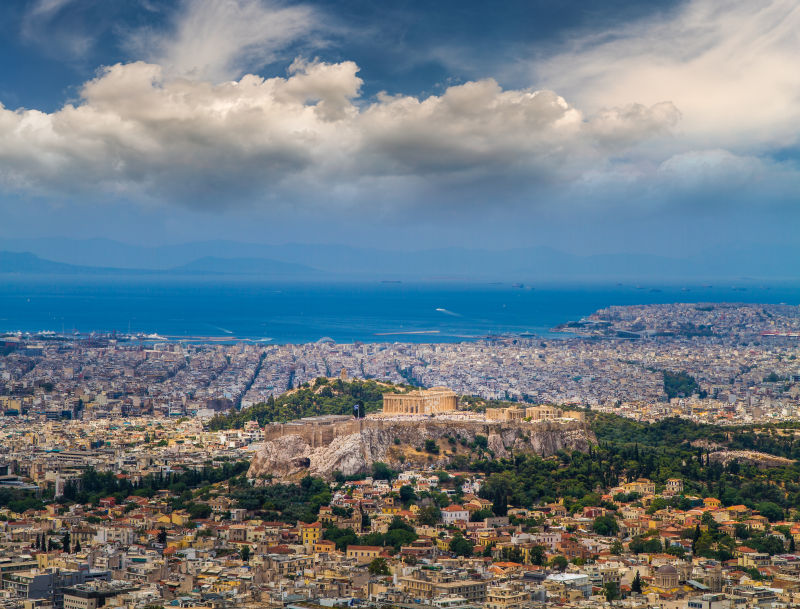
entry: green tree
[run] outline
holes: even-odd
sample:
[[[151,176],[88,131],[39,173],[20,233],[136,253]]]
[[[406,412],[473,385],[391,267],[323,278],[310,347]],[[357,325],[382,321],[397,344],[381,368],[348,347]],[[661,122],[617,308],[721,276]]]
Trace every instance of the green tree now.
[[[566,568],[568,566],[568,562],[567,558],[562,555],[557,555],[550,560],[550,566],[558,570],[563,572]]]
[[[698,556],[702,556],[708,558],[715,558],[712,550],[711,549],[714,541],[709,531],[704,531],[694,545],[694,549],[693,553]]]
[[[507,546],[502,549],[501,555],[503,559],[510,562],[521,563],[523,562],[523,553],[521,549],[516,546],[509,547]]]
[[[784,514],[782,508],[774,502],[764,501],[757,504],[756,507],[759,513],[771,522],[775,522],[783,519]]]
[[[62,539],[62,548],[65,552],[69,553],[71,548],[70,541],[70,535],[69,531],[67,531],[63,534]]]
[[[449,546],[450,551],[458,556],[471,557],[473,552],[473,544],[461,535],[457,533],[451,540]]]
[[[617,539],[611,544],[610,549],[611,553],[615,555],[621,555],[624,549],[622,544],[620,540]]]
[[[544,546],[537,544],[531,547],[529,551],[530,560],[533,565],[544,565],[545,561],[546,554],[546,550]]]
[[[162,545],[166,545],[168,535],[166,530],[164,527],[160,527],[158,532],[157,535],[157,542]]]
[[[642,586],[640,574],[638,570],[637,570],[634,578],[631,585],[631,589],[633,593],[641,594],[642,590]]]
[[[399,491],[399,497],[403,504],[407,505],[417,498],[414,488],[410,485],[402,485]]]
[[[187,511],[189,512],[191,518],[196,520],[199,519],[207,519],[211,515],[212,511],[210,506],[206,504],[202,503],[191,503],[188,507]]]
[[[603,593],[605,597],[607,602],[610,602],[618,598],[619,598],[619,588],[617,583],[612,581],[604,584],[603,589]]]
[[[492,503],[492,511],[494,515],[499,517],[506,516],[508,512],[508,497],[507,490],[499,486],[495,490],[493,505]]]
[[[680,545],[671,545],[665,549],[665,553],[676,556],[680,558],[684,558],[686,554],[686,551],[684,547]]]
[[[657,553],[662,551],[663,547],[659,539],[655,538],[645,539],[640,536],[635,536],[629,545],[630,551],[635,554],[646,553]]]
[[[355,545],[359,544],[359,538],[351,528],[343,529],[336,527],[327,527],[323,533],[323,538],[334,542],[338,551],[345,551],[348,545]]]
[[[391,481],[396,477],[397,473],[393,470],[385,463],[376,460],[373,464],[372,471],[374,480],[387,480]]]
[[[247,545],[243,545],[240,550],[240,552],[241,558],[243,562],[248,562],[250,557],[251,552],[251,548]]]
[[[616,518],[610,514],[599,516],[594,519],[593,526],[594,532],[602,536],[609,536],[619,534],[619,526]]]
[[[368,572],[372,575],[391,575],[385,558],[379,557],[374,559],[369,563],[368,568]]]
[[[417,519],[417,522],[422,525],[434,526],[441,521],[441,510],[435,502],[420,509]]]

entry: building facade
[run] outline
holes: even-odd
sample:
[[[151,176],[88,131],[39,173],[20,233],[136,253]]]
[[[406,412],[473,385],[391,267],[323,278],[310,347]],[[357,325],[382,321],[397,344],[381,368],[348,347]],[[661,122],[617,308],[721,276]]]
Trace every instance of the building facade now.
[[[397,394],[391,393],[383,395],[383,415],[428,415],[455,411],[457,407],[457,397],[456,393],[444,387],[436,387],[426,390],[417,390],[404,394]]]

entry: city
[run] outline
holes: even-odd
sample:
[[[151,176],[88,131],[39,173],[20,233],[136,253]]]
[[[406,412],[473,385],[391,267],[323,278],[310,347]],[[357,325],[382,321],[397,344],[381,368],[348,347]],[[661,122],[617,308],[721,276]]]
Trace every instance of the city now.
[[[325,340],[316,343],[285,345],[180,343],[111,335],[84,338],[14,335],[4,337],[5,353],[0,370],[0,406],[4,411],[38,413],[60,420],[63,410],[87,419],[153,413],[165,416],[197,415],[202,418],[234,408],[246,408],[320,377],[338,377],[342,371],[353,378],[378,379],[427,387],[446,386],[459,394],[486,399],[585,406],[651,421],[673,414],[697,421],[727,424],[795,420],[800,416],[800,374],[794,333],[800,331],[800,313],[796,307],[776,305],[661,305],[623,309],[630,319],[618,322],[625,332],[648,330],[634,339],[629,337],[561,336],[553,340],[518,336],[450,344],[364,343],[338,344]],[[706,328],[705,334],[685,333],[686,325]],[[587,320],[594,324],[608,313],[600,311]],[[681,376],[689,375],[689,390],[680,386]],[[664,372],[675,382],[666,388]]]
[[[729,305],[664,306],[605,309],[579,322],[580,334],[546,339],[508,336],[448,345],[391,343],[275,345],[178,343],[120,335],[82,337],[11,334],[2,337],[0,441],[3,445],[0,520],[3,607],[209,607],[419,606],[454,608],[524,609],[543,605],[644,607],[769,607],[793,604],[800,589],[800,515],[795,438],[800,384],[797,307]],[[300,415],[259,423],[263,406],[293,398],[302,400]],[[618,438],[625,428],[616,420],[661,427],[663,437]],[[684,440],[671,441],[667,425],[682,420]],[[581,335],[609,322],[620,324],[599,337]],[[782,430],[787,441],[775,446],[763,442]],[[354,417],[340,397],[364,405]],[[718,435],[719,426],[739,426],[735,436]],[[686,327],[708,329],[685,336]]]

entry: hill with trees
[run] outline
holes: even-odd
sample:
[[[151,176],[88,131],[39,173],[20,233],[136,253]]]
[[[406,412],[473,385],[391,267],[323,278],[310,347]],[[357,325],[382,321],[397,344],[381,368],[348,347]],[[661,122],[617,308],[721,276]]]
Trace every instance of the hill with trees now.
[[[267,401],[239,411],[233,411],[215,416],[209,423],[210,430],[242,428],[247,421],[256,421],[261,426],[273,422],[285,422],[311,416],[328,415],[353,415],[355,404],[361,404],[364,413],[376,412],[382,409],[382,394],[393,392],[400,393],[410,390],[410,386],[372,380],[361,380],[355,379],[348,381],[319,377],[312,383],[306,383],[277,397],[270,397]]]

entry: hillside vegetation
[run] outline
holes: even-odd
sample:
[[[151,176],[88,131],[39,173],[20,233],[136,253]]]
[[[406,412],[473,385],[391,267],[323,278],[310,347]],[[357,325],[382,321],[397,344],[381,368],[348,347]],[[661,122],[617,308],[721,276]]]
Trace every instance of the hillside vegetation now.
[[[311,416],[326,415],[353,415],[353,405],[361,401],[367,413],[382,410],[382,394],[393,392],[405,392],[412,387],[371,380],[359,380],[343,381],[339,379],[332,380],[324,377],[319,377],[311,384],[305,383],[295,390],[290,391],[275,398],[271,397],[267,402],[257,404],[249,408],[215,416],[209,423],[209,428],[213,430],[240,428],[248,421],[255,421],[262,426],[271,422],[283,422]]]
[[[602,490],[642,477],[652,480],[660,491],[670,477],[684,480],[685,496],[676,497],[671,504],[684,510],[698,501],[689,497],[717,497],[725,506],[743,504],[764,514],[771,520],[779,520],[790,515],[800,518],[800,461],[800,431],[795,437],[796,425],[722,427],[696,423],[678,418],[669,418],[653,423],[643,423],[611,414],[589,412],[587,420],[599,443],[587,453],[560,451],[555,457],[517,456],[513,459],[481,459],[474,461],[458,456],[450,466],[461,471],[481,471],[489,476],[482,492],[486,498],[502,495],[508,497],[510,503],[526,507],[563,498],[569,506],[601,505]],[[712,458],[714,450],[734,451],[751,450],[796,460],[769,466],[735,458],[723,464]],[[649,511],[666,507],[665,500],[657,499]]]

